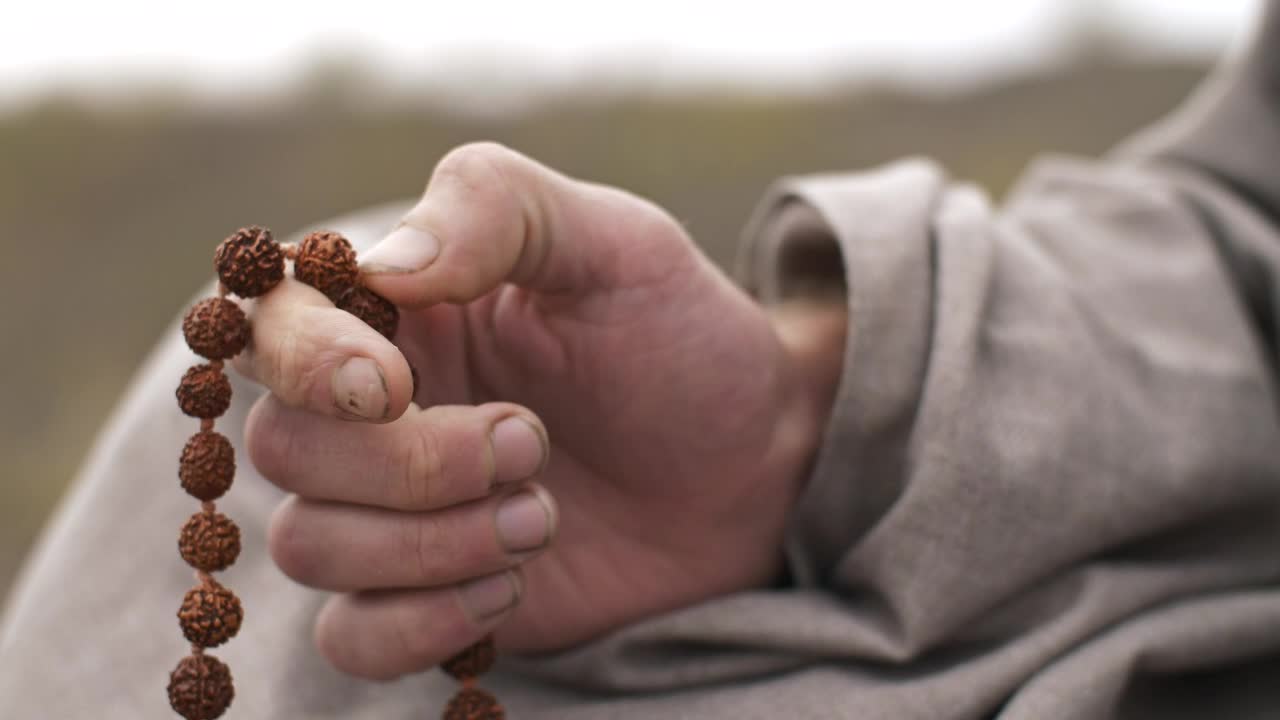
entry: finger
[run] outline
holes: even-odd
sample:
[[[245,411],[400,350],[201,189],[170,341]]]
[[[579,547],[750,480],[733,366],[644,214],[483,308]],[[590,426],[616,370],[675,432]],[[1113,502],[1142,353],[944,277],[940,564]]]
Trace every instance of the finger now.
[[[387,238],[362,256],[362,272],[369,287],[398,305],[420,307],[443,301],[459,303],[476,299],[506,281],[544,292],[587,291],[670,277],[675,265],[693,259],[688,239],[669,216],[644,200],[615,189],[573,180],[500,145],[481,143],[459,147],[439,162],[421,200]]]
[[[311,499],[345,502],[406,511],[431,510],[485,497],[498,487],[517,484],[539,475],[547,460],[549,447],[544,426],[532,412],[511,403],[490,403],[478,406],[436,406],[423,410],[412,407],[399,420],[385,425],[354,424],[288,407],[280,399],[268,394],[256,403],[246,421],[245,437],[249,458],[263,476],[286,491]]]
[[[235,359],[235,369],[265,386],[287,405],[346,419],[385,422],[399,416],[409,405],[414,385],[407,361],[390,341],[349,313],[335,308],[319,291],[288,278],[268,294],[246,303],[252,330],[250,346]]]
[[[515,566],[541,551],[552,541],[559,515],[550,494],[538,484],[529,484],[501,496],[431,512],[407,513],[355,505],[311,501],[292,496],[281,504],[271,518],[268,537],[270,555],[283,572],[296,581],[314,588],[336,591],[367,589],[440,586]]]
[[[337,596],[329,600],[317,618],[315,636],[317,649],[338,669],[355,676],[376,680],[390,680],[402,675],[424,671],[442,662],[485,636],[519,603],[523,592],[523,581],[518,569],[479,578],[455,587],[429,590],[365,593]]]

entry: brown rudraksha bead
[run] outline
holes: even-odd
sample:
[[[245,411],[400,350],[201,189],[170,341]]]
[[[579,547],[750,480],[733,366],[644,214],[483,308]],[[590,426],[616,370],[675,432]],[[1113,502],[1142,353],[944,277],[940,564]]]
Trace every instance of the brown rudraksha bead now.
[[[180,554],[187,563],[195,569],[207,572],[220,571],[232,565],[239,555],[241,548],[240,530],[227,516],[221,513],[201,511],[191,516],[180,532],[178,543]]]
[[[249,340],[249,323],[243,311],[233,301],[220,297],[211,297],[196,303],[183,318],[182,329],[187,344],[196,353],[211,360],[222,360],[230,358],[242,351]]]
[[[220,367],[209,364],[201,364],[189,368],[182,378],[176,392],[179,406],[183,413],[193,417],[208,419],[219,417],[229,408],[232,392],[229,380]]]
[[[231,292],[246,298],[257,297],[269,291],[283,279],[285,266],[283,253],[269,230],[255,225],[238,230],[219,245],[214,255],[214,265],[222,284]]]
[[[182,450],[179,467],[179,477],[183,490],[201,501],[212,501],[222,496],[232,485],[235,472],[235,453],[230,441],[223,435],[211,430],[202,430],[192,436]]]
[[[395,305],[365,287],[360,286],[352,288],[336,302],[336,306],[354,315],[389,339],[393,337],[398,326],[399,314]]]
[[[234,593],[211,579],[205,579],[200,585],[188,591],[177,614],[184,636],[192,643],[202,647],[214,647],[223,643],[236,635],[243,620],[243,612],[240,601]]]
[[[441,665],[441,669],[452,677],[460,681],[476,677],[488,671],[493,665],[495,661],[495,648],[492,635],[489,635],[445,661]]]
[[[171,673],[167,689],[171,707],[187,720],[213,720],[224,714],[234,698],[234,689],[229,667],[215,657],[207,655],[190,655],[182,659]]]
[[[453,696],[447,705],[443,716],[444,720],[505,720],[505,712],[494,696],[486,691],[472,687],[464,687]]]
[[[326,231],[319,231],[308,234],[298,247],[294,267],[294,275],[296,279],[319,290],[335,303],[348,291],[356,285],[358,274],[356,254],[348,240],[339,233]]]

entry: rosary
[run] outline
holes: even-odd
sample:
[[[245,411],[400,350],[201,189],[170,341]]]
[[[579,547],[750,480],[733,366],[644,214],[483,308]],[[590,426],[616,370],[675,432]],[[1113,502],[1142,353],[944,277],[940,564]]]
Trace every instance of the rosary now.
[[[188,368],[175,392],[182,413],[200,420],[200,430],[188,440],[180,455],[179,476],[181,487],[202,504],[181,529],[178,542],[180,555],[196,572],[197,584],[186,593],[177,615],[184,636],[191,644],[191,654],[181,659],[170,675],[168,694],[171,707],[186,720],[212,720],[223,715],[233,700],[234,688],[228,665],[204,651],[222,644],[238,634],[244,614],[239,598],[210,575],[233,565],[241,549],[240,530],[230,518],[216,511],[215,501],[229,490],[235,473],[234,449],[228,439],[214,430],[215,420],[229,409],[232,390],[223,363],[243,350],[251,337],[248,318],[228,294],[250,299],[268,293],[284,278],[287,260],[292,262],[294,278],[324,293],[337,307],[351,313],[389,339],[394,335],[399,319],[397,307],[361,285],[355,251],[341,234],[325,231],[309,233],[298,246],[277,244],[268,229],[252,226],[238,230],[218,246],[213,259],[220,280],[219,295],[199,301],[185,315],[181,330],[190,349],[210,362]],[[490,635],[441,664],[442,669],[463,684],[444,709],[443,720],[503,720],[506,714],[493,695],[476,686],[476,678],[493,666],[496,652]]]

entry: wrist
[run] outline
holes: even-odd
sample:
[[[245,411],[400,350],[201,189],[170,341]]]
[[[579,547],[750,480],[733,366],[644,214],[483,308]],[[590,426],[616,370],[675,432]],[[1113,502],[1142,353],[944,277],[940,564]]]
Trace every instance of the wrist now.
[[[775,506],[783,511],[772,530],[770,543],[776,553],[774,562],[768,574],[768,582],[776,582],[784,567],[781,541],[791,508],[801,493],[811,472],[827,426],[842,372],[848,313],[843,299],[791,301],[768,309],[769,318],[779,342],[782,355],[783,379],[770,463],[766,461],[767,475],[778,490],[773,496],[784,500]]]
[[[769,317],[783,348],[793,385],[791,401],[790,421],[813,435],[813,448],[815,452],[830,414],[843,370],[848,318],[848,312],[844,297],[834,297],[821,299],[790,300],[769,309]]]

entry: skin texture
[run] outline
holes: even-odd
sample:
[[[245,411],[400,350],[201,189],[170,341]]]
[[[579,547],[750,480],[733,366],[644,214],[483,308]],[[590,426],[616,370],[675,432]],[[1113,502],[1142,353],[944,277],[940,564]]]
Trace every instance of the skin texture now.
[[[782,530],[820,437],[838,372],[844,329],[842,303],[787,307],[768,316],[703,257],[677,223],[658,207],[625,192],[570,179],[500,146],[481,143],[456,149],[438,164],[422,200],[387,242],[364,257],[364,283],[403,308],[394,344],[331,305],[322,294],[290,279],[264,298],[246,303],[255,329],[250,351],[236,360],[239,369],[272,389],[251,412],[246,439],[250,457],[264,476],[293,494],[273,516],[270,549],[281,570],[303,583],[336,593],[316,621],[316,645],[335,667],[378,680],[427,669],[492,630],[504,652],[536,652],[572,646],[639,618],[776,580]],[[524,498],[551,527],[525,531],[518,548],[498,537],[498,507],[511,498]],[[338,381],[340,365],[361,358],[359,382]],[[410,362],[421,377],[413,399]],[[519,419],[496,433],[499,420]]]

